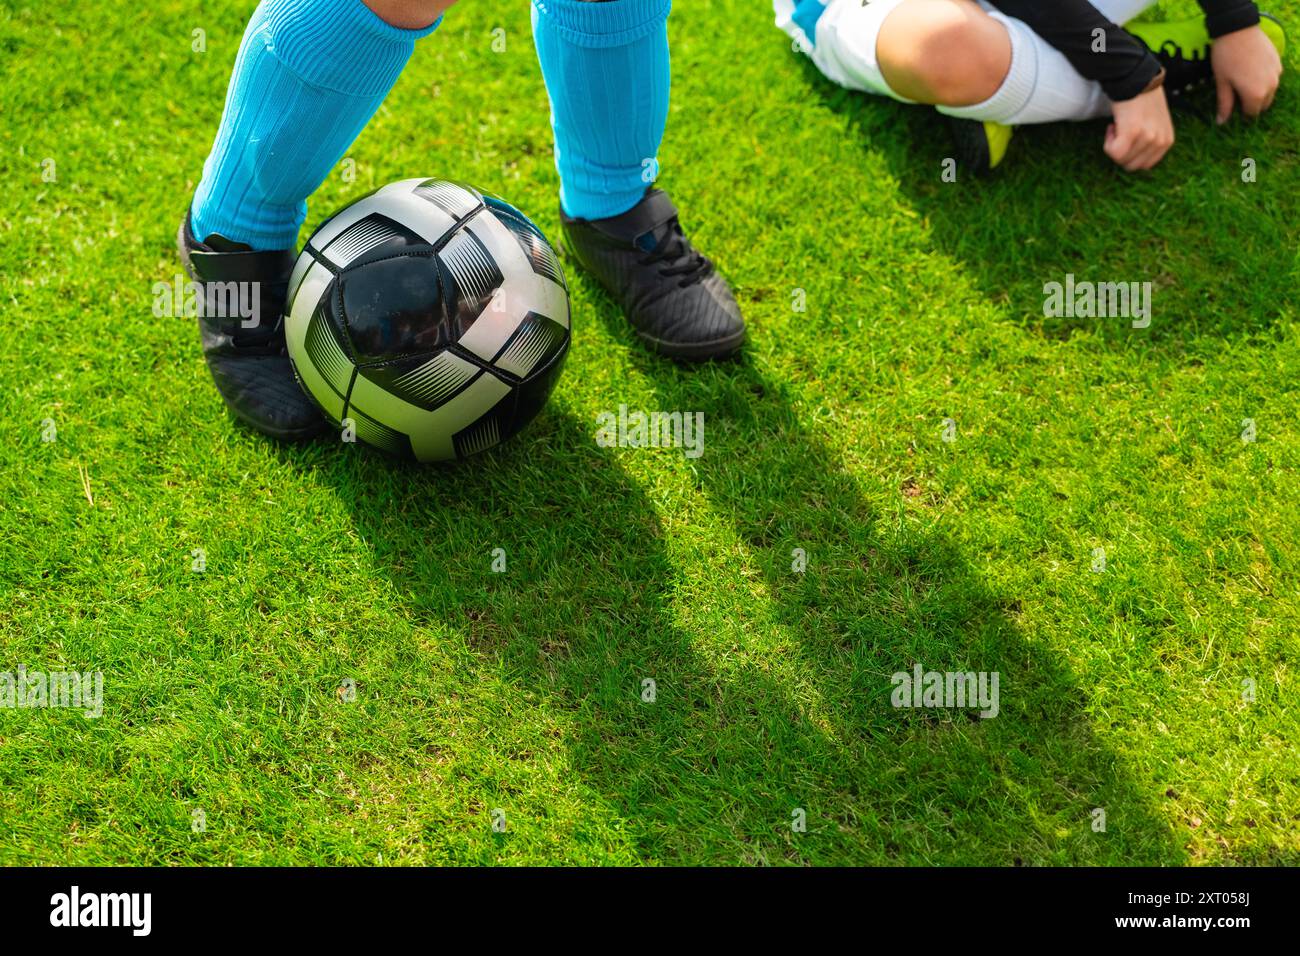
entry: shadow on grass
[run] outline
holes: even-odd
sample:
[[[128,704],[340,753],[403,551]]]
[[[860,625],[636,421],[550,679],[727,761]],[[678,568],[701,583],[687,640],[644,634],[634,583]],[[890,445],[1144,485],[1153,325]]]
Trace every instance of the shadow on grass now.
[[[799,661],[831,717],[829,733],[787,753],[780,777],[816,781],[822,810],[884,860],[1012,864],[1022,862],[1175,862],[1182,855],[1116,760],[1092,734],[1084,709],[1086,694],[1056,659],[1032,646],[1015,625],[1016,602],[990,593],[938,528],[902,514],[875,514],[854,477],[822,440],[801,425],[784,390],[747,360],[720,371],[723,401],[709,403],[717,388],[705,376],[648,358],[640,362],[664,408],[704,409],[712,427],[694,473],[713,510],[727,517],[764,583],[782,628],[799,642]],[[925,670],[999,672],[1002,712],[983,721],[970,710],[899,710],[890,705],[891,675],[920,663]],[[1091,832],[1089,813],[1102,806],[1112,824],[1105,836]],[[804,548],[809,562],[804,574],[792,573],[791,549]]]
[[[1060,666],[1021,636],[1004,601],[989,593],[939,533],[898,517],[874,514],[853,479],[820,440],[801,428],[781,388],[744,363],[692,373],[648,357],[641,364],[664,408],[706,412],[706,445],[692,471],[711,509],[733,528],[746,566],[768,595],[711,633],[682,628],[684,578],[669,558],[657,506],[619,464],[623,455],[680,453],[673,450],[604,450],[593,441],[596,428],[553,407],[508,446],[452,468],[418,468],[358,449],[321,473],[353,511],[355,525],[415,624],[443,623],[459,633],[522,697],[566,715],[568,763],[618,816],[639,859],[657,862],[768,863],[1172,863],[1182,853],[1090,729],[1082,709],[1087,695]],[[1000,672],[1001,714],[983,721],[968,711],[896,710],[890,705],[891,675],[920,662],[926,669]],[[493,547],[507,550],[509,573],[490,573]],[[1107,810],[1108,833],[1090,832],[1093,807]],[[639,699],[645,676],[658,684],[654,704]],[[806,573],[790,569],[795,547],[808,551]],[[699,554],[696,564],[725,570],[722,556]],[[792,813],[807,812],[807,833],[792,833]]]
[[[1113,347],[1147,346],[1176,352],[1202,338],[1210,350],[1222,339],[1270,332],[1292,299],[1294,265],[1286,251],[1296,248],[1300,193],[1276,186],[1295,175],[1300,144],[1291,89],[1285,82],[1273,109],[1258,122],[1246,123],[1238,116],[1221,129],[1204,117],[1213,107],[1213,91],[1196,91],[1173,113],[1179,140],[1156,170],[1135,174],[1123,173],[1101,151],[1107,121],[1017,127],[1005,162],[984,178],[957,169],[957,182],[943,182],[942,163],[955,152],[948,119],[927,107],[915,107],[839,88],[821,75],[806,57],[799,56],[808,92],[846,120],[864,148],[880,155],[908,203],[929,222],[934,250],[959,262],[983,294],[1044,335],[1064,337],[1085,328]],[[1149,328],[1135,329],[1123,318],[1044,317],[1044,283],[1065,281],[1066,274],[1096,282],[1152,282],[1152,314]],[[1254,182],[1242,180],[1246,161],[1254,165]]]

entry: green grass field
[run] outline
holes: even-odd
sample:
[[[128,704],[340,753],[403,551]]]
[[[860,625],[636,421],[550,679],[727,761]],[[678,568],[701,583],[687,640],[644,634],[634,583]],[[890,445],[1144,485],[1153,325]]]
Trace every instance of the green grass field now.
[[[941,181],[950,135],[934,112],[846,93],[825,82],[772,26],[767,0],[681,0],[672,18],[674,97],[660,180],[682,206],[685,225],[733,283],[752,330],[744,361],[693,371],[648,356],[592,280],[573,269],[574,349],[548,410],[516,441],[456,467],[416,467],[337,441],[282,448],[232,424],[205,370],[192,320],[154,317],[152,285],[176,278],[175,229],[209,149],[250,2],[77,9],[0,0],[0,310],[0,669],[103,671],[103,717],[66,710],[0,709],[0,862],[104,864],[1300,864],[1300,567],[1300,387],[1300,102],[1294,46],[1276,108],[1260,123],[1219,128],[1180,113],[1176,149],[1152,175],[1126,176],[1102,155],[1102,124],[1022,130],[993,179]],[[508,197],[560,239],[545,93],[532,49],[527,4],[465,1],[418,51],[387,103],[354,147],[355,182],[335,172],[315,197],[303,236],[336,207],[390,180],[420,175],[463,179]],[[891,674],[923,667],[1000,673],[1000,715],[891,707]],[[705,453],[598,446],[596,416],[620,408],[704,412]],[[1077,279],[1152,282],[1152,321],[1044,318],[1043,285]],[[1300,37],[1300,1],[1272,5]],[[206,30],[207,52],[191,52],[193,29]]]

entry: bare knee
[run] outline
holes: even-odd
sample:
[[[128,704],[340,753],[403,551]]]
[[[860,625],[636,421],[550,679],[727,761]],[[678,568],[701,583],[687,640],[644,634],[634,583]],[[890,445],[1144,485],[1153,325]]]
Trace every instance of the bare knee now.
[[[1006,28],[969,0],[906,0],[884,19],[875,50],[882,75],[893,91],[904,98],[935,105],[962,106],[983,102],[996,92],[1010,68],[1011,48]]]
[[[365,4],[384,21],[393,26],[405,29],[424,29],[434,22],[457,0],[364,0]]]

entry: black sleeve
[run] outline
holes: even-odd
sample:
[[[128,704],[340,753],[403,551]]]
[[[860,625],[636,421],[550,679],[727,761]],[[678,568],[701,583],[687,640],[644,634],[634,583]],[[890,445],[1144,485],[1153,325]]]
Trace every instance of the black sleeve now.
[[[1197,0],[1206,16],[1206,24],[1211,37],[1216,38],[1235,31],[1257,25],[1260,19],[1259,11],[1253,0]]]
[[[1041,37],[1065,55],[1071,64],[1085,78],[1099,82],[1110,99],[1119,101],[1133,98],[1143,91],[1160,72],[1161,66],[1141,42],[1105,17],[1087,0],[990,0],[991,4],[1007,15],[1022,21]],[[1095,30],[1101,30],[1104,37],[1104,52],[1093,52]],[[1205,4],[1235,6],[1243,0],[1201,0]]]

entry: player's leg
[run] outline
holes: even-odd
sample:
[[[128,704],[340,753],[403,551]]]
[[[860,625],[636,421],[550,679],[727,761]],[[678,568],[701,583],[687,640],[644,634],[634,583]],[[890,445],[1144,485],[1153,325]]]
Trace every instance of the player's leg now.
[[[841,85],[908,101],[951,107],[974,106],[993,98],[1010,84],[998,104],[1002,112],[1020,110],[1023,94],[1011,97],[1011,89],[1029,88],[1033,120],[1077,118],[1097,108],[1096,86],[1079,76],[1060,53],[1019,22],[972,0],[774,0],[778,25],[792,35],[823,73]],[[1121,24],[1153,4],[1154,0],[1098,0],[1093,6]],[[1042,90],[1033,82],[1042,77]]]
[[[1100,84],[1082,77],[1063,54],[1022,22],[983,5],[995,28],[1006,31],[1011,60],[1001,83],[987,98],[972,103],[942,102],[937,104],[941,112],[957,117],[1015,125],[1071,120],[1078,121],[1109,115],[1111,106]],[[1095,0],[1094,5],[1113,22],[1124,23],[1154,4],[1155,0]]]
[[[893,97],[902,101],[932,104],[956,119],[970,119],[970,123],[954,122],[963,160],[978,169],[996,165],[1009,142],[1012,125],[1096,117],[1108,113],[1110,105],[1099,85],[1081,77],[1062,54],[1021,22],[971,0],[834,0],[775,0],[779,22],[798,37],[822,72],[843,85]],[[1100,0],[1103,12],[1124,22],[1151,4],[1152,0]]]
[[[560,176],[562,222],[568,244],[580,263],[619,301],[638,335],[660,353],[694,361],[733,354],[744,342],[744,325],[731,291],[709,261],[692,247],[678,222],[676,209],[665,193],[650,187],[658,172],[658,153],[667,120],[670,78],[666,23],[671,0],[533,0],[532,15],[537,52],[550,98],[557,170]]]
[[[1011,54],[1001,85],[984,99],[976,101],[941,96],[934,100],[938,110],[952,117],[959,148],[967,163],[978,168],[997,164],[994,149],[1005,150],[1012,126],[1062,120],[1085,120],[1111,115],[1112,105],[1099,84],[1081,77],[1062,53],[1019,21],[992,10],[988,2],[979,3],[994,23],[1007,32]],[[1148,47],[1166,70],[1164,89],[1172,97],[1211,79],[1210,53],[1211,39],[1204,15],[1181,20],[1134,23],[1134,19],[1154,4],[1151,0],[1091,0],[1094,7],[1111,22],[1121,24]],[[1261,24],[1268,38],[1280,52],[1285,39],[1277,22],[1266,19]],[[894,17],[884,23],[881,36],[882,49],[893,41]],[[900,33],[909,29],[902,21],[902,13],[919,0],[908,0],[897,14]],[[943,68],[930,67],[932,72],[943,78]]]
[[[904,0],[881,23],[875,50],[885,82],[906,98],[933,104],[950,115],[1015,124],[1088,119],[1110,114],[1110,103],[1097,83],[1082,78],[1061,53],[1019,21],[972,0]],[[1112,22],[1129,25],[1129,30],[1151,48],[1168,71],[1165,88],[1175,92],[1209,76],[1209,35],[1203,15],[1184,20],[1138,23],[1130,22],[1153,4],[1154,0],[1092,0],[1092,5]],[[1264,23],[1275,45],[1282,45],[1281,32],[1274,22]]]
[[[881,21],[875,50],[885,82],[919,101],[933,104],[948,114],[1015,125],[1091,118],[1109,113],[1109,102],[1098,84],[1081,77],[1060,52],[1019,21],[971,0],[904,0]],[[1155,0],[1099,0],[1095,5],[1106,15],[1125,23]]]
[[[247,26],[229,86],[224,114],[192,206],[194,231],[201,238],[214,233],[258,250],[291,248],[306,213],[306,198],[319,186],[380,105],[412,53],[416,39],[432,31],[448,0],[263,0]]]
[[[842,85],[888,95],[904,101],[929,103],[952,118],[964,163],[979,169],[998,164],[1015,125],[1108,116],[1112,105],[1099,85],[1080,76],[1065,56],[1021,22],[993,10],[989,3],[966,0],[821,0],[775,0],[778,23],[798,39],[822,71]],[[1209,36],[1203,16],[1176,22],[1130,24],[1133,19],[1153,4],[1153,0],[1093,0],[1093,5],[1112,22],[1124,24],[1155,53],[1167,70],[1166,90],[1179,91],[1209,76]],[[1284,38],[1276,22],[1264,21],[1265,32],[1280,51]]]
[[[263,0],[247,26],[232,74],[220,127],[178,240],[182,257],[191,278],[206,290],[208,284],[238,282],[256,298],[239,316],[204,315],[200,321],[205,356],[220,393],[238,417],[273,437],[300,438],[319,432],[324,422],[296,384],[284,346],[281,312],[298,230],[306,216],[306,200],[342,156],[386,96],[411,55],[416,40],[434,30],[448,0]]]
[[[915,101],[932,104],[951,117],[958,159],[963,167],[977,173],[996,167],[1005,155],[1016,124],[1088,119],[1109,112],[1109,103],[1099,84],[1083,78],[1060,52],[1043,40],[1024,23],[969,0],[905,0],[882,20],[875,50],[885,82]]]
[[[998,91],[1012,65],[1012,42],[1006,28],[972,0],[908,0],[897,5],[882,21],[874,49],[881,74],[888,87],[902,98],[923,104],[959,106],[981,103]]]

